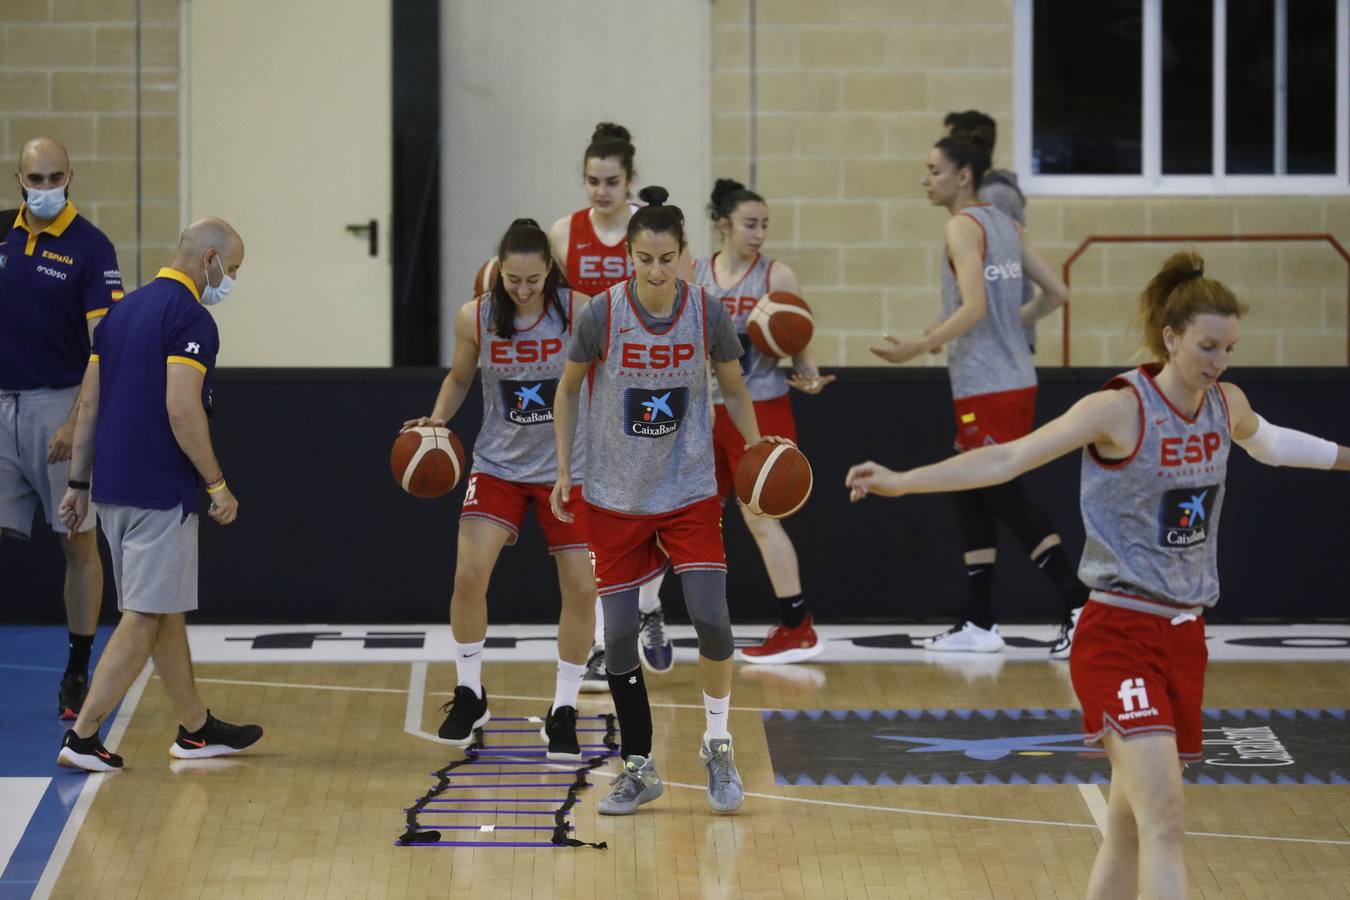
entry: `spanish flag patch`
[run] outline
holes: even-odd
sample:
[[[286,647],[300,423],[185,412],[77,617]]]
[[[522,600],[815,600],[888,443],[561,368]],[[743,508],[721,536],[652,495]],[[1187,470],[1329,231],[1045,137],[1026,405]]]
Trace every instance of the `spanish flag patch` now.
[[[112,290],[111,293],[111,300],[115,302],[121,300],[124,296],[124,292],[121,290]]]

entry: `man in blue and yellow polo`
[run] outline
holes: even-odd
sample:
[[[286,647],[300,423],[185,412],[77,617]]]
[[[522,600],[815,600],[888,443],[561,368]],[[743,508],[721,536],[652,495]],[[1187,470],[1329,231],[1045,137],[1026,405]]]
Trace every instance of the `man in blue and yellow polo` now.
[[[221,219],[203,219],[184,230],[174,260],[148,284],[129,294],[111,310],[97,333],[83,382],[69,481],[57,513],[68,528],[77,529],[87,517],[92,494],[111,553],[122,617],[99,661],[83,709],[61,744],[59,764],[98,772],[120,768],[123,760],[102,746],[98,730],[151,656],[180,722],[170,754],[183,760],[239,752],[262,739],[261,727],[233,725],[214,718],[198,696],[185,629],[185,613],[197,609],[197,547],[199,496],[202,484],[210,501],[206,514],[221,526],[234,522],[238,508],[213,449],[206,413],[220,337],[208,307],[227,298],[245,254],[239,234]]]
[[[68,200],[73,177],[66,148],[51,139],[38,138],[24,145],[15,176],[24,204],[0,224],[0,537],[29,538],[39,505],[53,530],[68,537],[61,541],[66,563],[64,594],[69,634],[68,663],[59,688],[58,711],[62,719],[75,719],[87,690],[89,660],[103,593],[103,575],[92,514],[77,533],[69,533],[54,513],[67,483],[78,396],[94,331],[111,305],[122,298],[122,283],[113,244]]]

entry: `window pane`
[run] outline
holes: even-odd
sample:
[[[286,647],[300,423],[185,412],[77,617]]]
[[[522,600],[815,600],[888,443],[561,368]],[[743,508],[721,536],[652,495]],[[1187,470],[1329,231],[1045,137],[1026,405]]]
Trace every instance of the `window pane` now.
[[[1137,175],[1142,173],[1141,133],[1142,125],[1142,0],[1037,0],[1034,4],[1033,49],[1033,172],[1040,174],[1090,174]]]
[[[1162,68],[1162,167],[1164,174],[1211,174],[1213,153],[1212,141],[1213,21],[1212,5],[1200,2],[1176,2],[1163,3]]]
[[[1273,0],[1229,0],[1227,7],[1226,86],[1227,97],[1226,172],[1233,174],[1272,174],[1274,170],[1274,53],[1273,39],[1274,19]]]
[[[1335,73],[1336,53],[1335,0],[1290,0],[1287,4],[1288,46],[1287,81],[1287,147],[1286,166],[1288,174],[1332,174],[1335,170]]]

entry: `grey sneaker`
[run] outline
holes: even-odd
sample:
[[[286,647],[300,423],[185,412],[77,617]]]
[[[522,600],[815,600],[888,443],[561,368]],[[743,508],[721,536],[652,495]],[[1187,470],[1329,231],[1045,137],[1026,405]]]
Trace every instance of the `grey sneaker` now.
[[[588,659],[579,690],[585,693],[606,693],[610,690],[605,668],[605,649],[603,645],[596,645],[592,650]]]
[[[733,812],[741,807],[744,797],[742,782],[734,762],[731,737],[702,740],[700,750],[700,759],[708,771],[708,788],[707,799],[710,807],[721,814]]]
[[[657,799],[663,794],[664,788],[651,757],[631,755],[624,762],[624,769],[614,781],[609,794],[598,803],[597,810],[601,815],[633,815],[639,806]]]

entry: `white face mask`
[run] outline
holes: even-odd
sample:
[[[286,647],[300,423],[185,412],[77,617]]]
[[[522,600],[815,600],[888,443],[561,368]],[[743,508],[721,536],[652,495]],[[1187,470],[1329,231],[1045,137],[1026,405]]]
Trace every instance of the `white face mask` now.
[[[235,284],[235,280],[226,273],[218,255],[212,260],[220,264],[221,272],[221,279],[219,284],[214,286],[209,283],[209,263],[208,267],[208,282],[202,292],[201,301],[204,306],[212,306],[220,303],[227,299]]]
[[[46,220],[55,218],[65,206],[68,198],[68,188],[64,186],[47,190],[41,190],[30,188],[24,190],[24,198],[29,212],[37,219]]]

